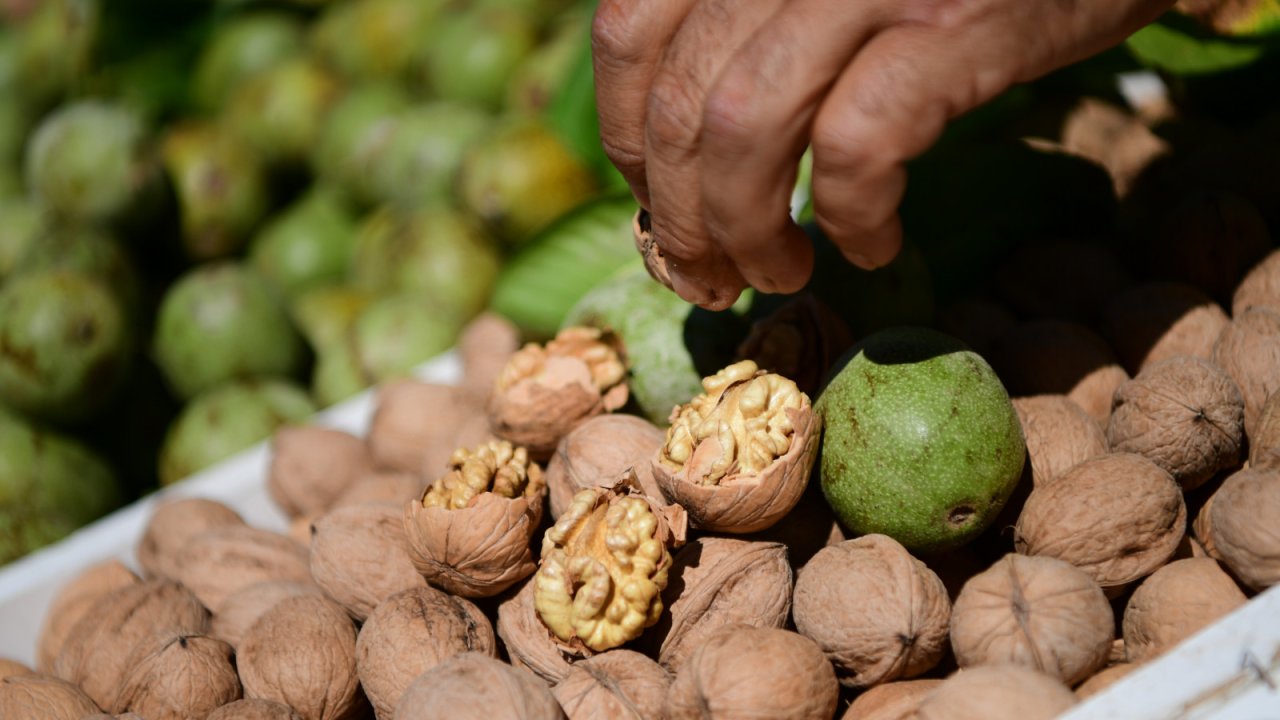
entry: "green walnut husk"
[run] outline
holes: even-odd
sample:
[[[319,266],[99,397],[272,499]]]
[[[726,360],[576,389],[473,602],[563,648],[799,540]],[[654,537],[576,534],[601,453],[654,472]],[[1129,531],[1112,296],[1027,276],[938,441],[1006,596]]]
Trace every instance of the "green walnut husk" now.
[[[356,220],[342,199],[333,192],[321,186],[316,186],[290,206],[272,217],[253,239],[249,251],[249,264],[289,299],[311,289],[339,283],[347,276],[353,255],[357,228]]]
[[[329,5],[313,26],[309,38],[312,49],[319,57],[345,77],[358,81],[403,79],[407,77],[415,54],[429,42],[444,0],[352,0]]]
[[[57,101],[84,81],[91,67],[93,52],[99,40],[102,10],[100,0],[41,0],[36,6],[36,10],[14,29],[18,45],[17,77],[21,80],[16,87],[17,95],[13,98],[33,107],[40,107]]]
[[[438,18],[431,42],[423,45],[418,62],[427,86],[440,98],[471,104],[492,110],[500,109],[511,77],[524,59],[537,45],[536,31],[531,18],[517,10],[503,6],[475,6],[465,10],[443,14]]]
[[[232,133],[272,165],[292,165],[304,163],[319,139],[324,118],[329,108],[340,95],[341,86],[334,74],[315,60],[305,57],[294,57],[254,75],[238,86],[228,99],[223,118]]]
[[[159,456],[159,478],[164,485],[171,484],[225,459],[270,437],[275,430],[283,424],[305,422],[317,409],[306,392],[291,382],[278,379],[263,379],[255,381],[234,382],[213,388],[191,399],[169,428]]]
[[[417,292],[401,292],[377,299],[362,312],[352,328],[352,335],[359,364],[365,375],[375,382],[408,375],[417,366],[453,346],[464,323],[463,319],[437,304],[433,298]]]
[[[450,202],[453,198],[456,178],[465,152],[486,132],[492,123],[490,114],[473,106],[444,101],[434,101],[421,104],[398,113],[392,122],[385,139],[368,158],[367,168],[370,194],[373,201],[411,209],[434,203]]]
[[[311,347],[322,356],[328,347],[346,341],[350,329],[363,311],[377,296],[375,292],[347,284],[313,288],[297,294],[289,303],[289,312],[297,328]]]
[[[0,565],[57,540],[117,507],[120,500],[116,479],[110,467],[98,456],[79,442],[44,428],[32,425],[7,412],[0,410]]]
[[[546,111],[567,80],[577,56],[580,39],[590,22],[590,16],[581,12],[572,12],[562,17],[549,38],[528,55],[515,70],[507,85],[504,106],[505,113],[529,116],[537,116]]]
[[[312,396],[320,407],[327,407],[350,397],[373,385],[374,379],[363,369],[353,338],[348,334],[341,341],[327,345],[318,351],[314,368],[311,387]]]
[[[252,76],[302,52],[305,46],[303,25],[295,15],[278,12],[257,10],[234,15],[218,27],[201,50],[191,84],[192,105],[206,111],[217,111],[236,88]]]
[[[0,396],[9,407],[36,418],[59,422],[74,422],[90,416],[112,398],[127,369],[132,347],[129,327],[122,305],[106,284],[83,273],[60,270],[27,273],[8,281],[0,291]]]
[[[11,275],[36,241],[42,227],[40,211],[35,204],[25,197],[6,197],[0,200],[0,283]]]
[[[103,283],[115,294],[130,326],[140,322],[143,314],[142,282],[134,257],[118,239],[105,231],[94,227],[55,224],[41,224],[32,242],[13,268],[14,276],[37,272],[59,270],[83,274]]]
[[[317,143],[310,158],[313,170],[322,181],[338,187],[354,200],[365,205],[375,204],[375,197],[370,169],[374,158],[379,157],[390,138],[397,114],[412,104],[412,98],[400,85],[382,82],[369,82],[349,87],[330,109],[324,120]]]
[[[153,347],[153,356],[174,393],[180,397],[189,398],[230,380],[268,376],[292,377],[301,367],[305,349],[282,303],[265,280],[243,265],[231,261],[201,265],[177,280],[160,301]]]

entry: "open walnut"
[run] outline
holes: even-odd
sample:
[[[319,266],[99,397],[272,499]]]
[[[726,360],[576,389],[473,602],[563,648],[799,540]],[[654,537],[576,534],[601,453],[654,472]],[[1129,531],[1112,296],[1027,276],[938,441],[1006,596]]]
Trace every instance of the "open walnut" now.
[[[1211,540],[1212,549],[1241,581],[1257,591],[1280,583],[1280,528],[1275,519],[1280,516],[1280,469],[1273,467],[1260,467],[1241,470],[1227,478],[1211,498],[1211,503],[1207,508],[1207,523],[1206,534]]]
[[[372,461],[368,446],[364,439],[340,430],[311,425],[279,427],[274,433],[271,443],[271,459],[267,479],[267,488],[270,496],[289,517],[325,512],[329,509],[355,478],[373,470]]]
[[[550,457],[562,437],[587,418],[620,408],[628,398],[627,371],[618,339],[610,333],[587,327],[572,327],[560,331],[547,345],[527,344],[510,357],[498,378],[488,402],[491,429],[497,437],[525,447],[535,459],[544,460]]]
[[[1096,421],[1066,395],[1039,395],[1012,399],[1012,403],[1019,419],[1025,440],[1034,485],[1044,484],[1081,462],[1106,453],[1108,449],[1106,435]]]
[[[401,504],[370,503],[337,509],[327,513],[313,523],[310,562],[312,577],[329,597],[342,605],[355,620],[362,621],[386,598],[402,590],[425,585],[425,580],[415,567],[410,557],[405,534]]]
[[[181,498],[160,502],[152,513],[141,538],[135,548],[135,555],[145,575],[150,578],[179,579],[181,567],[177,559],[178,555],[192,538],[208,530],[219,527],[245,527],[245,522],[236,511],[220,502],[204,498]]]
[[[1143,581],[1130,597],[1124,612],[1123,623],[1126,656],[1131,663],[1142,662],[1168,650],[1183,640],[1244,604],[1247,599],[1240,589],[1215,560],[1204,557],[1178,560],[1165,565]]]
[[[570,720],[590,720],[594,718],[612,718],[622,720],[644,720],[661,717],[672,678],[661,666],[642,654],[624,649],[615,649],[575,663],[568,675],[551,690]]]
[[[670,546],[684,541],[685,526],[683,513],[676,507],[659,508],[624,481],[609,490],[594,488],[579,491],[566,511],[544,535],[540,564],[534,577],[536,613],[549,630],[568,647],[602,651],[623,645],[657,622],[663,607],[661,593],[666,586],[671,563]]]
[[[83,571],[60,589],[48,608],[39,636],[36,660],[36,667],[43,672],[52,672],[54,662],[76,623],[109,593],[118,588],[134,585],[140,582],[139,578],[121,562],[113,559],[96,564]]]
[[[533,673],[551,685],[561,682],[571,670],[572,662],[584,657],[590,657],[594,652],[584,647],[572,648],[555,637],[538,616],[534,600],[537,587],[532,577],[523,583],[515,594],[503,600],[498,607],[495,628],[512,665]]]
[[[643,418],[625,414],[606,414],[587,419],[563,437],[547,466],[546,475],[552,517],[559,517],[569,505],[577,492],[588,487],[607,487],[626,471],[633,469],[643,492],[652,499],[665,502],[654,478],[650,460],[663,442],[665,432]]]
[[[214,709],[241,698],[242,689],[233,660],[234,651],[228,643],[207,636],[182,633],[170,633],[157,636],[137,647],[128,662],[130,669],[112,711],[116,713],[132,711],[149,720],[187,720],[207,717]]]
[[[421,499],[407,503],[403,519],[410,558],[427,581],[462,597],[483,597],[495,595],[535,570],[530,541],[540,521],[545,487],[540,467],[530,461],[526,450],[504,441],[492,441],[473,448],[458,449],[451,459],[451,470],[428,488]]]
[[[1003,664],[999,665],[984,665],[962,670],[948,677],[922,700],[915,717],[919,720],[1052,720],[1077,704],[1077,698],[1065,684],[1051,676],[1021,665]]]
[[[780,375],[760,371],[753,361],[743,360],[703,380],[704,394],[674,410],[664,444],[653,462],[654,476],[667,499],[686,508],[694,527],[723,532],[748,533],[765,529],[780,520],[797,504],[807,484],[819,448],[820,422],[807,396],[792,381]]]
[[[547,686],[531,674],[479,652],[467,652],[458,654],[418,676],[406,690],[396,705],[394,716],[399,720],[492,720],[496,718],[520,718],[524,720],[563,720],[565,715]]]
[[[64,680],[44,674],[33,673],[0,678],[0,717],[17,719],[38,718],[42,720],[80,720],[99,711],[94,702],[76,686]]]

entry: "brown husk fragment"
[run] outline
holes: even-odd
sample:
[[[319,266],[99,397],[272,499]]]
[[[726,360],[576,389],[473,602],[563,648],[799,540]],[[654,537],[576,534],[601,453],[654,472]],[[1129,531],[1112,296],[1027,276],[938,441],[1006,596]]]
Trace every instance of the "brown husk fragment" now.
[[[367,444],[363,439],[340,430],[312,425],[290,426],[276,429],[271,442],[271,458],[267,480],[267,489],[272,498],[289,517],[319,513],[328,510],[357,477],[372,471],[372,458]]]
[[[577,662],[563,680],[552,688],[553,694],[570,720],[589,720],[593,718],[616,718],[622,720],[644,720],[661,717],[672,678],[661,666],[642,654],[624,649],[615,649]]]
[[[306,595],[283,600],[262,615],[249,630],[237,653],[237,662],[246,697],[271,700],[289,705],[306,720],[347,720],[357,718],[368,708],[359,690],[355,664],[356,629],[347,613],[338,605],[323,597]]]
[[[1129,662],[1138,664],[1170,649],[1197,631],[1219,619],[1246,602],[1246,596],[1215,560],[1208,558],[1190,558],[1172,562],[1159,569],[1140,584],[1130,597],[1124,612],[1123,627],[1126,655]]]
[[[1280,468],[1249,468],[1237,472],[1226,479],[1212,497],[1207,511],[1208,529],[1212,550],[1241,581],[1255,590],[1261,590],[1280,582],[1280,524],[1276,520],[1280,515]]]
[[[1104,340],[1086,326],[1068,321],[1052,320],[1034,320],[1017,325],[994,342],[989,360],[1013,397],[1046,394],[1066,394],[1102,426],[1107,423],[1113,393],[1129,376]]]
[[[508,359],[520,348],[520,331],[515,325],[504,317],[494,312],[484,312],[472,319],[463,330],[459,337],[457,346],[462,365],[463,374],[461,385],[483,401],[487,399]]]
[[[939,577],[892,538],[873,533],[820,550],[797,574],[791,612],[798,631],[817,642],[833,665],[842,685],[858,688],[921,674],[938,664],[946,650],[951,604],[945,587]]]
[[[749,333],[737,349],[737,357],[751,360],[763,370],[792,379],[802,391],[812,397],[820,390],[822,382],[835,363],[853,343],[853,337],[845,321],[812,293],[805,292],[794,297],[767,317],[754,323]]]
[[[496,718],[520,718],[524,720],[559,720],[566,717],[547,686],[532,674],[506,664],[483,653],[468,652],[456,655],[419,676],[409,687],[396,705],[395,716],[398,720],[490,720]]]
[[[534,601],[536,586],[531,577],[521,585],[516,593],[499,604],[497,612],[496,633],[501,640],[512,665],[535,674],[550,685],[558,684],[571,671],[571,663],[581,657],[590,657],[594,653],[587,648],[572,648],[556,639],[538,617]]]
[[[136,648],[129,661],[131,669],[125,678],[120,694],[111,710],[116,713],[133,712],[150,720],[204,720],[214,710],[241,697],[241,685],[233,660],[234,650],[228,643],[207,636],[182,633],[172,633],[156,637]]]
[[[1074,402],[1064,395],[1039,395],[1015,398],[1011,401],[1019,419],[1027,447],[1033,485],[1042,485],[1083,461],[1105,454],[1108,450],[1106,435],[1096,421]]]
[[[254,527],[244,526],[225,526],[208,530],[194,537],[178,554],[178,580],[190,589],[214,613],[220,612],[223,604],[230,595],[240,589],[263,581],[278,580],[308,582],[312,580],[307,549],[287,536]]]
[[[641,488],[645,495],[659,502],[666,503],[653,476],[651,460],[664,440],[665,432],[639,416],[621,414],[604,414],[587,419],[563,437],[548,464],[545,475],[552,517],[557,518],[570,505],[573,495],[587,487],[608,487],[626,470],[634,470]]]
[[[376,468],[418,474],[423,471],[424,459],[431,452],[451,453],[457,446],[455,438],[461,419],[483,411],[482,403],[463,388],[413,379],[396,379],[379,386],[375,395],[376,407],[366,439]]]
[[[1256,306],[1235,317],[1219,337],[1214,348],[1213,361],[1236,382],[1244,401],[1244,422],[1246,434],[1251,438],[1256,432],[1262,407],[1270,395],[1280,388],[1280,312]]]
[[[113,559],[97,563],[82,571],[74,578],[62,586],[47,609],[38,640],[36,660],[36,668],[48,674],[53,671],[53,663],[77,622],[105,596],[116,589],[140,583],[139,578],[120,561]]]
[[[202,498],[185,498],[163,501],[158,504],[152,513],[142,537],[135,548],[135,555],[146,577],[179,580],[180,565],[177,560],[178,555],[191,539],[208,530],[220,527],[242,527],[246,524],[237,512],[220,502]]]
[[[392,720],[396,704],[415,678],[456,654],[473,651],[496,657],[496,639],[491,625],[481,610],[468,600],[426,586],[406,590],[392,595],[375,609],[361,629],[356,644],[356,667],[362,687],[380,720]]]
[[[885,683],[870,688],[855,698],[840,720],[913,720],[920,704],[925,696],[942,683],[942,679],[916,679]]]
[[[227,597],[218,613],[213,615],[209,634],[228,643],[234,648],[239,647],[248,631],[261,615],[282,600],[303,595],[322,596],[323,592],[319,586],[310,582],[284,581],[266,581],[244,587]]]
[[[953,607],[950,635],[952,648],[961,669],[979,665],[1011,663],[1025,666],[1053,676],[1071,686],[1084,679],[1105,665],[1114,638],[1115,620],[1110,603],[1097,583],[1088,575],[1065,562],[1051,557],[1008,554],[987,570],[971,578],[962,589]]]
[[[695,651],[675,678],[667,698],[666,713],[667,720],[688,720],[709,718],[784,717],[794,720],[829,720],[834,714],[838,700],[839,686],[832,666],[817,644],[802,635],[784,629],[726,626],[709,638]]]
[[[1067,561],[1089,574],[1110,595],[1129,583],[1146,576],[1165,563],[1175,552],[1184,534],[1187,512],[1180,487],[1166,471],[1141,455],[1130,453],[1112,453],[1080,463],[1049,484],[1033,488],[1017,521],[1014,537],[1017,552],[1029,555],[1045,555]]]
[[[86,716],[97,713],[99,709],[89,697],[73,684],[41,672],[0,678],[0,717],[28,720],[80,720]]]
[[[340,508],[327,513],[313,523],[310,559],[311,576],[328,596],[346,609],[355,620],[362,621],[385,599],[400,591],[425,585],[426,581],[415,567],[410,557],[404,527],[402,505],[390,503],[371,503]]]
[[[979,666],[959,671],[951,676],[924,697],[917,712],[916,720],[1051,720],[1077,704],[1077,698],[1065,684],[1053,677],[1021,665],[1004,664]]]
[[[1180,355],[1211,359],[1214,343],[1230,320],[1223,308],[1195,286],[1174,282],[1154,282],[1139,286],[1115,298],[1105,309],[1100,324],[1100,333],[1111,344],[1124,367],[1133,376],[1147,365]]]
[[[302,720],[301,716],[289,706],[277,702],[259,699],[241,699],[223,706],[208,716],[207,720]]]

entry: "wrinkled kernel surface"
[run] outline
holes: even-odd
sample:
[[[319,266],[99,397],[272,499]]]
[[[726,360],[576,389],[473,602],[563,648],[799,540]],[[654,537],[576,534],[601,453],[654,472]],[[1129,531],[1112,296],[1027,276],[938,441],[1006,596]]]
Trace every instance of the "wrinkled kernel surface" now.
[[[603,651],[633,639],[658,620],[662,610],[660,594],[666,583],[671,558],[663,542],[658,537],[658,520],[645,500],[629,496],[608,500],[608,495],[590,489],[575,494],[572,505],[545,534],[541,565],[535,576],[535,609],[550,631],[566,643],[576,638],[592,650]]]
[[[556,337],[543,346],[533,343],[527,344],[511,356],[498,378],[496,390],[502,391],[525,379],[535,379],[545,370],[548,357],[565,357],[578,359],[587,366],[597,390],[603,391],[624,381],[626,373],[625,365],[606,335],[600,329],[584,327],[571,327],[560,331]]]
[[[777,374],[761,372],[753,361],[745,360],[729,366],[702,381],[705,393],[678,409],[662,450],[661,461],[669,467],[679,469],[691,464],[690,480],[705,485],[716,485],[731,474],[761,472],[790,449],[794,430],[789,410],[798,411],[803,407],[804,396],[793,381]],[[699,448],[709,441],[705,449],[718,450],[708,463],[700,462]]]
[[[427,490],[422,501],[424,507],[442,507],[448,509],[459,509],[469,507],[480,494],[488,492],[507,498],[537,495],[543,483],[540,467],[529,462],[527,451],[506,441],[491,441],[474,448],[459,448],[450,457],[450,470]]]

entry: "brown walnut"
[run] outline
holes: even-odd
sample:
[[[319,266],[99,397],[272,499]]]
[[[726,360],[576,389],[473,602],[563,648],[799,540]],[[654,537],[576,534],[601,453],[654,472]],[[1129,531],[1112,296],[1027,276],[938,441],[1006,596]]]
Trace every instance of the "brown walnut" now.
[[[857,696],[842,716],[840,720],[914,720],[918,708],[924,697],[941,683],[941,679],[915,679],[909,680],[895,681],[874,686]]]
[[[399,379],[380,384],[375,395],[375,409],[366,438],[376,468],[418,474],[423,471],[424,459],[429,453],[452,452],[458,445],[455,441],[460,419],[481,411],[482,403],[463,388],[411,379]]]
[[[1250,269],[1234,290],[1231,311],[1233,316],[1238,316],[1253,307],[1266,307],[1280,312],[1280,250],[1274,250]]]
[[[18,719],[59,720],[80,720],[86,716],[97,713],[99,708],[89,697],[73,684],[53,676],[37,673],[6,677],[0,680],[0,717]]]
[[[1019,324],[993,342],[990,361],[1012,396],[1051,394],[1065,394],[1104,427],[1109,418],[1112,394],[1129,376],[1104,340],[1084,325],[1061,320],[1034,320]]]
[[[52,672],[54,662],[76,623],[105,596],[114,590],[139,583],[139,578],[120,561],[112,559],[95,564],[82,571],[74,578],[61,587],[48,608],[39,635],[36,659],[36,667],[42,672]]]
[[[212,619],[209,634],[228,643],[234,648],[238,648],[252,625],[261,615],[282,600],[302,595],[323,595],[322,589],[312,582],[278,581],[272,580],[258,583],[244,587],[229,595]]]
[[[806,292],[795,297],[764,318],[754,323],[749,333],[737,349],[738,358],[751,360],[761,369],[793,380],[801,391],[811,396],[818,392],[829,371],[854,341],[848,326],[842,318],[814,295]]]
[[[548,464],[545,476],[549,494],[551,516],[556,519],[565,511],[578,491],[590,487],[607,487],[628,470],[634,470],[644,495],[661,502],[665,502],[653,476],[651,460],[664,441],[664,431],[639,416],[620,414],[604,414],[587,419],[563,437]]]
[[[324,512],[329,509],[355,478],[372,470],[372,460],[368,446],[363,439],[340,430],[312,425],[297,426],[287,425],[276,430],[271,441],[271,458],[267,478],[267,488],[271,497],[288,516],[293,517]]]
[[[472,319],[460,334],[457,345],[463,371],[462,386],[482,400],[487,400],[496,381],[511,355],[517,351],[520,345],[520,331],[515,325],[504,317],[493,312],[484,312]]]
[[[1280,515],[1280,468],[1247,468],[1229,476],[1214,494],[1208,507],[1207,535],[1211,538],[1212,549],[1239,579],[1254,590],[1261,590],[1280,582],[1280,524],[1275,521]]]
[[[148,720],[205,720],[216,708],[239,699],[242,693],[240,681],[233,661],[234,650],[227,643],[207,636],[182,633],[172,633],[154,637],[136,648],[128,662],[131,669],[125,677],[121,691],[111,710],[116,713],[134,712]]]
[[[160,502],[153,511],[142,536],[135,549],[135,555],[146,577],[178,580],[180,569],[177,557],[191,539],[208,530],[220,527],[242,527],[246,524],[237,512],[220,502],[202,498],[184,498]]]
[[[953,302],[941,310],[938,317],[938,329],[959,339],[985,358],[991,357],[991,350],[996,340],[1014,327],[1018,323],[1011,312],[1005,306],[994,301],[981,298],[968,297]]]
[[[421,496],[425,489],[426,480],[419,474],[400,471],[380,471],[374,470],[358,477],[333,504],[331,509],[367,503],[391,502],[400,507],[404,502]]]
[[[1033,485],[1042,485],[1083,461],[1105,454],[1108,450],[1106,435],[1096,421],[1074,402],[1064,395],[1038,395],[1034,396],[1014,398],[1012,402],[1020,421],[1030,463]]]
[[[1214,559],[1208,558],[1189,558],[1172,562],[1159,569],[1141,583],[1130,597],[1123,615],[1123,630],[1127,659],[1132,663],[1143,662],[1171,648],[1197,631],[1219,619],[1246,602],[1245,595]]]
[[[223,706],[208,716],[207,720],[302,720],[302,717],[289,706],[272,701],[257,699],[241,699]]]
[[[1248,461],[1250,467],[1280,467],[1280,393],[1273,393],[1267,399],[1260,412],[1254,435],[1249,438],[1249,456]]]
[[[220,612],[226,599],[237,590],[259,582],[274,580],[311,582],[311,574],[307,548],[284,535],[249,526],[224,526],[208,530],[192,538],[177,555],[179,581],[198,596],[202,603],[214,613]]]
[[[35,671],[20,662],[7,658],[0,658],[0,680],[8,677],[17,675],[30,674]]]
[[[1176,356],[1185,355],[1211,360],[1213,346],[1221,332],[1231,321],[1226,312],[1204,292],[1189,284],[1173,282],[1154,282],[1139,286],[1120,295],[1106,306],[1100,324],[1100,333],[1111,344],[1124,367],[1132,375],[1139,373],[1143,367]]]
[[[1280,388],[1280,311],[1256,306],[1235,317],[1218,338],[1214,348],[1213,361],[1236,382],[1244,401],[1244,424],[1246,433],[1250,438],[1256,433],[1262,407],[1270,395]]]
[[[537,585],[530,577],[515,593],[501,602],[497,611],[496,632],[502,643],[513,666],[531,672],[551,685],[557,684],[568,675],[572,663],[582,657],[590,657],[594,652],[585,647],[573,648],[558,640],[538,617],[534,600]]]
[[[1075,694],[1082,701],[1108,688],[1141,666],[1137,663],[1120,663],[1104,668],[1093,675],[1075,688]]]
[[[313,523],[310,559],[311,576],[328,596],[346,609],[356,621],[362,621],[386,598],[402,590],[423,586],[426,582],[410,558],[404,527],[402,506],[397,503],[372,503],[340,508],[327,513]]]
[[[1078,699],[1065,684],[1051,676],[1021,665],[1006,664],[1002,665],[984,665],[958,671],[924,697],[917,712],[917,720],[1051,720],[1075,705]]]
[[[410,685],[396,705],[395,716],[398,720],[490,720],[497,718],[520,718],[524,720],[563,720],[564,713],[546,685],[532,674],[506,664],[483,653],[467,652],[456,655],[422,674]]]
[[[1271,245],[1267,224],[1252,202],[1225,191],[1195,192],[1164,213],[1158,232],[1152,237],[1149,257],[1152,271],[1159,276],[1185,281],[1202,289],[1211,296],[1226,302],[1250,267],[1265,257]],[[1204,185],[1202,178],[1196,185]]]
[[[1126,289],[1132,282],[1128,272],[1114,252],[1106,246],[1095,242],[1066,240],[1023,244],[1014,250],[1008,259],[995,270],[994,279],[996,293],[1017,316],[1029,319],[1053,319],[1092,324],[1101,313],[1107,302]]]
[[[567,676],[552,688],[552,692],[570,720],[589,720],[593,718],[616,718],[620,720],[644,720],[661,717],[672,678],[661,666],[642,654],[624,649],[615,649],[575,663]]]

